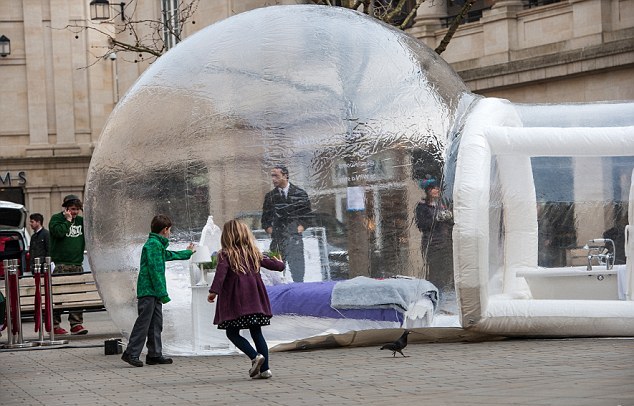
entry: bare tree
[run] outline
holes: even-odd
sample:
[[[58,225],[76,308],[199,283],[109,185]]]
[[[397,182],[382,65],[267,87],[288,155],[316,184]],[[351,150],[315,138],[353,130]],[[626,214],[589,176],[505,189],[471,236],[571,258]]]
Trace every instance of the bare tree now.
[[[388,24],[403,30],[409,27],[412,23],[418,9],[425,0],[417,0],[411,9],[407,10],[407,6],[410,0],[342,0],[338,1],[330,0],[312,0],[313,4],[329,6],[336,6],[359,11],[365,14],[370,15]]]
[[[82,32],[91,31],[107,37],[107,44],[94,53],[95,60],[87,66],[92,66],[113,53],[122,51],[124,60],[135,63],[145,61],[151,63],[182,39],[182,27],[187,23],[195,24],[193,17],[198,8],[200,0],[179,0],[177,7],[170,11],[163,11],[160,19],[137,19],[138,0],[132,0],[127,3],[120,3],[121,9],[110,18],[97,23],[78,22],[70,24],[63,28],[74,33],[77,39]],[[369,0],[309,0],[314,4],[326,6],[337,6],[361,12],[402,30],[411,27],[418,10],[425,0]],[[445,50],[455,32],[475,0],[468,0],[453,21],[447,33],[435,51],[440,54]]]
[[[477,0],[467,0],[461,9],[459,13],[454,19],[450,25],[448,30],[440,44],[435,48],[435,52],[440,55],[444,51],[456,32],[458,27],[462,22],[465,17],[473,5]]]
[[[169,11],[163,10],[161,19],[136,19],[138,0],[133,0],[126,3],[121,3],[121,9],[110,18],[97,23],[90,23],[80,22],[67,25],[64,29],[73,32],[78,40],[80,33],[90,31],[95,32],[107,38],[107,45],[102,48],[95,53],[95,61],[88,66],[93,65],[114,52],[129,52],[133,57],[126,60],[136,63],[143,61],[153,62],[171,47],[182,40],[182,27],[189,22],[195,24],[193,17],[197,9],[200,0],[179,0],[177,5],[174,9]]]
[[[416,0],[408,12],[406,7],[411,0],[312,0],[312,3],[321,5],[336,6],[355,10],[374,17],[386,23],[396,27],[402,30],[409,28],[412,24],[417,11],[425,0]],[[436,54],[440,54],[444,51],[466,15],[476,0],[467,0],[457,16],[453,20],[448,31],[445,35],[440,44],[435,50]]]

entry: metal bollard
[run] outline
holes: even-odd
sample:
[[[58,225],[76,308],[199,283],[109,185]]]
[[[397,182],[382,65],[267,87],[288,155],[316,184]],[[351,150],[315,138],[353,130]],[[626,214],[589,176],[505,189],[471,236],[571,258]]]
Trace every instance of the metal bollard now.
[[[41,274],[42,264],[40,258],[34,258],[34,268],[32,271],[34,279],[35,290],[34,307],[34,324],[35,330],[38,334],[38,340],[33,342],[39,345],[46,345],[50,342],[44,339],[43,325],[42,310],[42,300],[41,285],[42,281]]]
[[[10,260],[3,260],[3,267],[5,274],[5,283],[6,317],[7,323],[6,327],[8,340],[6,345],[10,345],[13,344],[12,324],[11,299],[12,297],[10,292],[9,271],[10,267],[12,263]]]
[[[22,329],[19,281],[18,273],[19,269],[19,261],[16,259],[12,259],[9,268],[7,277],[5,280],[5,285],[9,304],[7,316],[10,316],[12,323],[9,323],[8,328],[8,342],[5,346],[5,348],[22,348],[35,346],[37,344],[30,342],[24,342]]]
[[[67,344],[69,340],[55,340],[53,317],[52,285],[51,264],[51,258],[46,256],[43,266],[45,290],[45,311],[47,319],[47,324],[50,328],[49,333],[49,341],[44,340],[40,345],[58,345]]]

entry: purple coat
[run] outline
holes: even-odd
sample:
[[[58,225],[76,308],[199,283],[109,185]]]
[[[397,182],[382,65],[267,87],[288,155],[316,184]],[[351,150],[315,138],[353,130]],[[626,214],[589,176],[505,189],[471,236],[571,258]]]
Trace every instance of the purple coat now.
[[[270,301],[264,284],[259,273],[254,269],[250,269],[246,274],[232,271],[225,255],[221,252],[218,258],[218,263],[215,276],[208,292],[217,294],[216,309],[213,324],[217,325],[225,321],[234,320],[242,316],[253,314],[261,314],[272,316]],[[282,271],[285,267],[284,262],[264,257],[260,266],[275,271]]]

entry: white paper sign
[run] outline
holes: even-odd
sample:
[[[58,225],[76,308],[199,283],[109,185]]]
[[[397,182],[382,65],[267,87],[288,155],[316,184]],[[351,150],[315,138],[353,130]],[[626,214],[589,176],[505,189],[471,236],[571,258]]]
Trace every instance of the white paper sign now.
[[[364,187],[360,186],[356,186],[352,187],[347,187],[347,211],[360,211],[365,210],[365,198]]]

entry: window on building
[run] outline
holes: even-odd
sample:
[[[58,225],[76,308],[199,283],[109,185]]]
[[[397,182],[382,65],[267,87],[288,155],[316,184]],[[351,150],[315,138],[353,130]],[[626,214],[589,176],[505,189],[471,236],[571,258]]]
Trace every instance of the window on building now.
[[[163,28],[163,39],[167,50],[168,50],[175,46],[179,41],[181,26],[180,28],[179,13],[179,0],[161,0],[161,4]]]
[[[490,9],[495,2],[492,0],[476,0],[473,4],[471,8],[463,18],[460,24],[475,22],[481,19],[484,11]],[[441,24],[443,28],[448,28],[459,14],[466,2],[466,0],[447,0],[447,17],[441,19]]]

